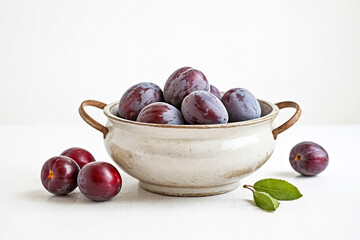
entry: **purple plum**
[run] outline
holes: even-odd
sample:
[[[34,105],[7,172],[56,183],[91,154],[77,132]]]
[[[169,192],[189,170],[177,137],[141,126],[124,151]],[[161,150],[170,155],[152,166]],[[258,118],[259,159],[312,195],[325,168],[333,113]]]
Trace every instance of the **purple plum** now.
[[[177,70],[170,76],[165,84],[164,89],[164,95],[165,101],[171,104],[180,110],[183,99],[192,92],[197,90],[201,90],[209,92],[210,90],[210,86],[205,75],[201,71],[194,69],[190,67],[184,67]]]
[[[320,172],[324,171],[328,164],[329,160],[328,154],[324,148],[318,144],[309,141],[305,141],[299,143],[293,147],[290,153],[289,159],[290,163],[294,170],[305,176],[313,176],[320,173]]]
[[[184,98],[182,105],[182,112],[185,119],[189,124],[222,124],[228,122],[228,114],[225,107],[219,99],[214,95],[209,92],[203,91],[194,91]]]

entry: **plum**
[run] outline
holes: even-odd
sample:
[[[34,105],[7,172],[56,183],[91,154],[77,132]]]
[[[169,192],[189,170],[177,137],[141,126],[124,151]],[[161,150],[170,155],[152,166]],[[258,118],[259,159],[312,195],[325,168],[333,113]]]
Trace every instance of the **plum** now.
[[[95,159],[91,153],[84,149],[76,147],[72,147],[74,148],[70,148],[64,151],[59,155],[64,156],[65,156],[69,157],[75,161],[79,166],[81,168],[88,163],[96,161],[95,160]]]
[[[152,103],[157,102],[164,102],[163,94],[162,90],[155,84],[148,82],[141,82],[143,83],[136,84],[129,88],[123,95],[119,103],[118,110],[120,117],[130,120],[136,120],[139,113],[144,107]]]
[[[41,181],[44,187],[51,193],[58,195],[64,195],[69,193],[73,191],[77,186],[77,178],[80,168],[78,164],[72,159],[66,156],[56,156],[47,160],[44,164],[41,170]]]
[[[211,85],[210,86],[210,93],[211,93],[220,99],[221,99],[221,94],[219,90],[215,86]]]
[[[290,163],[294,170],[303,175],[308,176],[313,176],[325,170],[328,164],[329,159],[328,155],[326,151],[323,147],[316,143],[308,141],[304,141],[299,143],[293,147],[290,153],[289,159]]]
[[[81,192],[84,196],[91,200],[96,201],[106,201],[114,197],[120,192],[122,184],[122,179],[117,169],[112,165],[106,162],[93,162],[84,166],[80,171],[77,180],[78,185]]]
[[[194,91],[184,98],[181,109],[184,117],[187,122],[191,124],[220,124],[228,122],[228,114],[225,107],[219,99],[214,95],[209,92],[205,91]]]
[[[183,99],[192,92],[197,90],[201,90],[209,92],[210,90],[210,86],[205,75],[201,71],[194,69],[190,67],[184,67],[175,71],[168,79],[165,84],[164,89],[164,95],[165,101],[171,104],[180,110]]]
[[[229,114],[229,122],[233,122],[244,121],[253,119],[261,117],[261,110],[260,105],[258,101],[252,93],[245,89],[241,88],[234,88],[227,91],[223,96],[221,100],[227,110]]]
[[[181,113],[178,109],[171,105],[167,103],[157,102],[158,103],[153,103],[148,105],[141,110],[137,118],[137,121],[142,122],[148,123],[165,124],[179,125],[184,124],[184,119]]]

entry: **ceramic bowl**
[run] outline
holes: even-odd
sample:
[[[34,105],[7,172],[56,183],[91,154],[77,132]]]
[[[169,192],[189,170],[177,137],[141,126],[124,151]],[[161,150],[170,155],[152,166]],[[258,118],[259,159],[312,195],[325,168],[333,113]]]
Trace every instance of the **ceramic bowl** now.
[[[262,116],[254,120],[224,124],[204,125],[169,125],[142,123],[123,119],[118,116],[118,102],[107,104],[93,100],[85,100],[79,108],[80,116],[90,125],[103,133],[105,147],[109,155],[125,172],[139,180],[140,187],[151,192],[168,195],[179,196],[205,196],[219,194],[231,191],[238,187],[240,179],[252,173],[263,165],[270,157],[274,149],[277,135],[293,125],[301,115],[301,110],[297,103],[287,101],[275,104],[263,100],[259,100],[262,111]],[[88,115],[85,111],[85,106],[92,106],[102,109],[108,120],[106,126],[101,125]],[[281,108],[291,107],[296,109],[295,114],[284,124],[276,128],[274,126],[274,121]]]

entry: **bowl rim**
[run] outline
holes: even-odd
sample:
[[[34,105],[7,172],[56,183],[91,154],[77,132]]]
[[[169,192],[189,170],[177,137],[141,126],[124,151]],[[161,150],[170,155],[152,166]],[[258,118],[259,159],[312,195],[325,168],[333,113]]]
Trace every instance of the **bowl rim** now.
[[[104,113],[109,119],[114,121],[132,125],[138,125],[148,127],[162,128],[183,129],[205,129],[228,128],[244,126],[253,125],[260,123],[263,123],[270,120],[274,119],[279,113],[279,109],[277,105],[265,100],[259,99],[257,100],[268,105],[272,108],[272,111],[268,114],[259,118],[254,119],[245,121],[220,124],[196,125],[172,125],[160,124],[148,123],[138,122],[121,118],[111,113],[112,108],[120,102],[116,101],[106,105],[103,110]]]

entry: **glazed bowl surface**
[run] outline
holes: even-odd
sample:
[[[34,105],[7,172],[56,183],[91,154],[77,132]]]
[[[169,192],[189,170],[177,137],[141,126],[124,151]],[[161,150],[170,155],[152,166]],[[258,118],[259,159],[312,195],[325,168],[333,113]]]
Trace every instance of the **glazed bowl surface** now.
[[[168,195],[179,196],[202,196],[213,195],[232,191],[238,187],[240,179],[250,174],[261,167],[270,157],[274,149],[277,135],[294,124],[300,116],[302,110],[295,102],[285,102],[274,104],[263,100],[259,100],[262,111],[262,117],[253,120],[233,123],[208,125],[169,125],[142,123],[123,119],[118,116],[118,102],[107,104],[92,100],[86,100],[81,105],[79,109],[81,115],[86,122],[103,133],[105,147],[109,155],[125,172],[139,180],[140,187],[151,192]],[[296,111],[292,118],[278,128],[274,128],[274,120],[278,114],[280,108],[293,107]],[[108,119],[106,127],[98,123],[85,112],[85,106],[92,106],[101,108]]]

